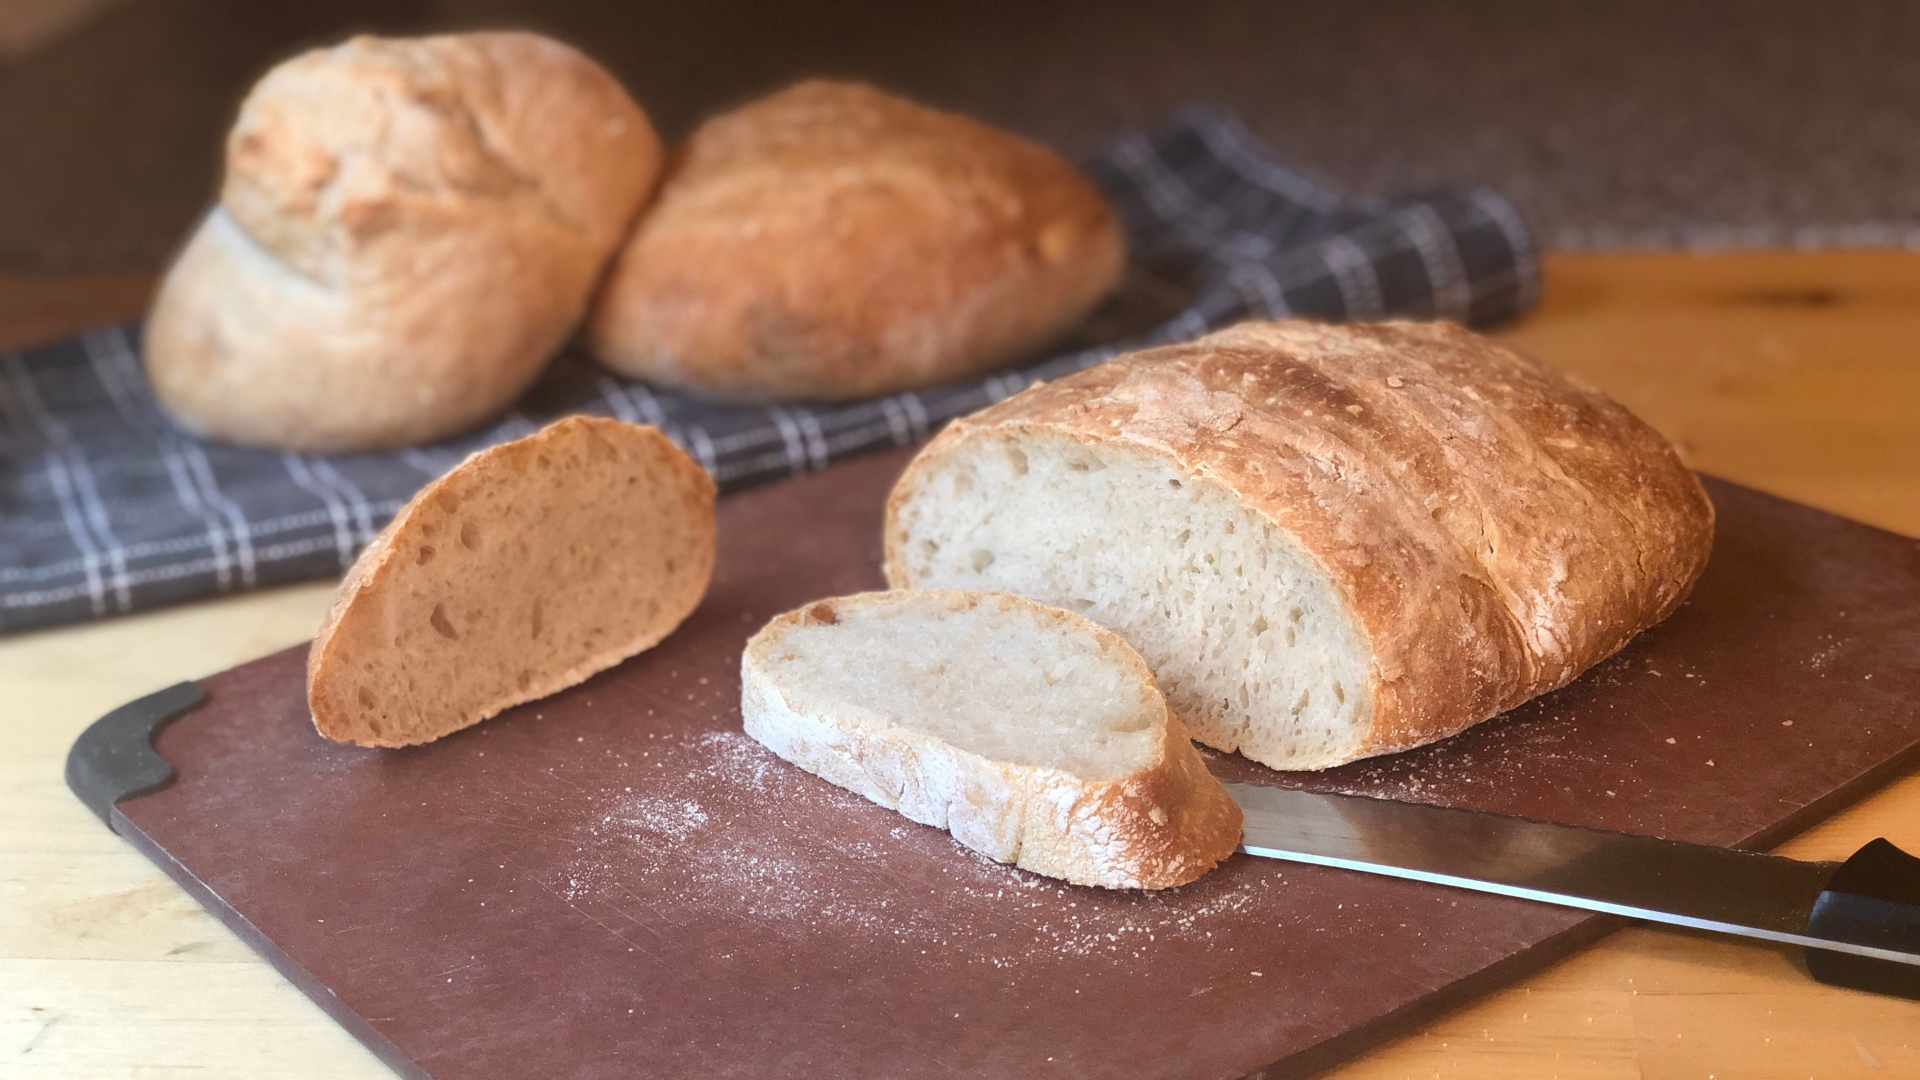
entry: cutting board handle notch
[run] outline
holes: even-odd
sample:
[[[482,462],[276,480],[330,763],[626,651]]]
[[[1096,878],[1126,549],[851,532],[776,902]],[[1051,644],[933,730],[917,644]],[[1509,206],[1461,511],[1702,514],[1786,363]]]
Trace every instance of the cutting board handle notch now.
[[[64,770],[68,786],[109,828],[113,828],[111,810],[120,801],[164,788],[175,780],[175,769],[154,749],[154,741],[162,728],[198,708],[208,699],[202,686],[188,680],[120,706],[90,725],[71,747]]]

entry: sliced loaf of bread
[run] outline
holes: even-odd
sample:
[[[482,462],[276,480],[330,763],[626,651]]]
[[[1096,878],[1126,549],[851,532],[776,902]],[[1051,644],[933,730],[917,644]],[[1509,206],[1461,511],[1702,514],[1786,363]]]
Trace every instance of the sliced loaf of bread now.
[[[1136,652],[1117,636],[1080,616],[1007,594],[936,591],[867,593],[816,603],[773,619],[749,643],[742,659],[742,710],[746,732],[788,761],[919,822],[949,830],[956,840],[996,860],[1079,884],[1156,889],[1189,883],[1235,851],[1241,832],[1241,812],[1206,768]]]
[[[1465,330],[1445,324],[1322,325],[1249,322],[1192,342],[1135,353],[1026,391],[949,426],[908,467],[890,499],[885,539],[887,579],[896,588],[1001,589],[1079,612],[1116,631],[1145,656],[1175,711],[1200,742],[1282,769],[1320,769],[1441,739],[1566,683],[1678,608],[1707,563],[1714,513],[1701,485],[1660,434],[1593,388]]]
[[[608,419],[571,417],[518,440],[477,453],[417,494],[363,552],[346,577],[309,653],[308,699],[317,730],[336,741],[391,748],[425,742],[487,719],[510,706],[549,695],[655,645],[691,613],[705,592],[715,559],[714,482],[657,429]]]

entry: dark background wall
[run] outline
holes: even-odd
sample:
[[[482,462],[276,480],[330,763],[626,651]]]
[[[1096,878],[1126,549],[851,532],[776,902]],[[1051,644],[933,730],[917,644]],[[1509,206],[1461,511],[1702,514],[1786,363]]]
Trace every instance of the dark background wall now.
[[[544,30],[576,43],[620,75],[669,136],[684,133],[701,115],[812,72],[861,76],[932,103],[958,108],[1080,154],[1127,125],[1148,124],[1192,100],[1229,105],[1283,152],[1358,194],[1453,180],[1483,180],[1513,197],[1549,246],[1743,245],[1902,246],[1920,239],[1920,4],[1869,0],[1607,0],[1359,0],[1313,3],[1202,0],[915,3],[881,0],[780,4],[742,0],[303,0],[126,0],[64,36],[0,67],[0,267],[135,269],[158,266],[212,195],[221,137],[246,86],[278,58],[352,33],[514,26]]]

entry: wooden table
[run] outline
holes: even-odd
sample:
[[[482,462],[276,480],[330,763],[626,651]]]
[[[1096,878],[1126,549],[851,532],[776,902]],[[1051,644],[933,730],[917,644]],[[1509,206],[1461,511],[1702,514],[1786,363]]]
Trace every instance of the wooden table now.
[[[106,830],[65,790],[60,771],[66,749],[83,727],[112,706],[183,678],[204,675],[310,637],[330,597],[331,585],[317,583],[0,640],[0,1077],[82,1080],[127,1077],[375,1078],[391,1074],[143,858]],[[1498,336],[1601,385],[1669,435],[1697,468],[1912,535],[1920,535],[1920,256],[1893,253],[1767,254],[1705,257],[1678,254],[1550,257],[1546,300],[1536,313]],[[1635,928],[1336,1071],[1339,1080],[1771,1078],[1920,1076],[1920,1004],[1828,988],[1805,979],[1785,952],[1677,932]],[[147,281],[131,277],[69,279],[0,275],[0,347],[14,347],[136,312]],[[1783,848],[1798,858],[1839,858],[1878,834],[1920,852],[1920,777],[1908,777]]]

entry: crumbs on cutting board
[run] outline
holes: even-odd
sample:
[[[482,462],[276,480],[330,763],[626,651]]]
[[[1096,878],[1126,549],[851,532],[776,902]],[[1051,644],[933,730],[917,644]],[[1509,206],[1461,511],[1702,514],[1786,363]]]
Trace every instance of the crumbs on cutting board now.
[[[1819,636],[1827,644],[1815,650],[1807,661],[1809,667],[1816,672],[1824,672],[1842,652],[1847,640],[1830,633]]]
[[[1221,918],[1245,910],[1262,892],[1285,887],[1285,866],[1260,862],[1213,874],[1181,889],[1148,893],[1078,887],[997,863],[935,830],[913,823],[788,765],[740,732],[718,731],[683,738],[657,737],[618,785],[594,794],[592,812],[570,839],[579,850],[555,888],[571,905],[604,904],[653,916],[663,902],[702,905],[704,914],[741,921],[761,932],[887,939],[925,952],[930,961],[976,963],[1011,969],[1047,956],[1101,956],[1138,960],[1154,942],[1184,942],[1208,948]],[[857,815],[858,828],[844,829],[838,815]],[[883,830],[873,829],[874,814],[890,819]]]

